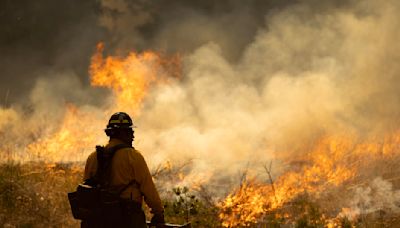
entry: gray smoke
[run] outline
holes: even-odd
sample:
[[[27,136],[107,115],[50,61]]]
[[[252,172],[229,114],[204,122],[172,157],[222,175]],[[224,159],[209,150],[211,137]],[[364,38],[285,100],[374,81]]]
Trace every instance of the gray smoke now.
[[[399,46],[395,43],[399,37],[397,12],[400,8],[397,2],[378,3],[374,1],[348,3],[347,8],[319,5],[311,1],[295,4],[266,15],[264,24],[259,26],[253,40],[243,47],[243,53],[236,62],[230,61],[218,40],[208,41],[184,57],[184,79],[168,87],[157,90],[147,102],[145,114],[138,121],[143,128],[137,132],[144,135],[138,145],[156,157],[152,160],[161,161],[169,158],[182,159],[193,158],[199,160],[199,169],[229,172],[234,173],[249,163],[256,167],[275,156],[269,151],[291,151],[324,134],[338,134],[350,132],[365,136],[390,132],[398,128],[399,110],[398,100],[400,96],[397,82],[400,71],[397,62],[399,55]],[[226,169],[227,163],[233,169]],[[186,24],[188,20],[180,22]]]
[[[348,217],[349,219],[353,219],[362,214],[366,214],[374,212],[381,210],[386,210],[391,211],[397,213],[400,209],[399,205],[400,201],[400,190],[394,190],[392,183],[377,176],[367,187],[360,187],[354,190],[354,197],[351,202],[350,206],[346,212],[342,212],[339,216]]]
[[[106,53],[123,55],[132,50],[140,51],[150,49],[171,53],[180,52],[183,60],[183,78],[154,88],[145,101],[142,113],[136,120],[138,126],[136,146],[143,151],[151,166],[170,160],[177,162],[191,159],[193,163],[192,171],[186,182],[201,174],[206,179],[216,174],[233,175],[247,167],[256,168],[268,161],[288,153],[276,154],[277,150],[291,152],[320,136],[350,132],[363,136],[378,135],[398,129],[400,113],[399,62],[400,58],[399,31],[400,3],[394,0],[382,1],[371,0],[363,1],[268,1],[254,0],[244,3],[238,0],[226,1],[202,1],[164,0],[157,3],[145,1],[103,0],[94,4],[65,3],[56,7],[51,1],[47,1],[29,16],[19,17],[16,3],[7,2],[7,6],[15,7],[10,11],[2,11],[2,16],[9,16],[14,24],[22,23],[21,27],[8,26],[2,31],[8,38],[1,41],[1,48],[6,51],[6,57],[0,61],[5,70],[2,74],[1,96],[8,96],[7,108],[2,108],[0,114],[11,118],[28,119],[33,123],[38,123],[35,118],[43,118],[47,110],[54,110],[55,119],[61,119],[65,103],[71,102],[79,107],[88,106],[100,114],[104,108],[102,101],[111,93],[88,87],[87,71],[88,62],[97,42],[101,40],[107,45]],[[66,12],[47,25],[48,13],[57,14],[62,6]],[[25,110],[29,115],[18,117],[19,110]],[[35,8],[29,4],[21,6],[25,10]],[[0,131],[4,131],[6,123],[0,122]],[[29,34],[18,34],[23,27]],[[104,113],[104,123],[108,119]]]

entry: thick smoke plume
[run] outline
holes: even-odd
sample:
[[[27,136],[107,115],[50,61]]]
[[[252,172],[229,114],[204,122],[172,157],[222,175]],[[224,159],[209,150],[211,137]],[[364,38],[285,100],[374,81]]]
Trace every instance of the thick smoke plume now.
[[[207,162],[198,162],[206,170],[222,168],[227,173],[226,164],[232,167],[258,161],[271,159],[273,155],[270,151],[292,150],[324,134],[340,134],[354,132],[363,136],[386,133],[395,130],[398,126],[399,111],[398,100],[400,96],[397,81],[400,70],[396,61],[399,57],[399,48],[395,41],[399,38],[397,16],[398,4],[394,2],[379,4],[373,1],[350,4],[345,8],[318,8],[312,2],[293,5],[266,16],[264,25],[259,27],[253,41],[245,47],[243,54],[237,62],[230,62],[225,58],[220,44],[216,41],[207,42],[184,58],[184,79],[175,85],[157,89],[146,104],[146,115],[141,116],[139,120],[143,127],[142,145],[150,151],[158,151],[163,158],[172,157],[193,157]]]
[[[143,152],[152,167],[167,161],[178,163],[191,160],[190,171],[181,184],[205,183],[225,178],[238,178],[241,171],[246,170],[257,172],[270,160],[275,164],[274,176],[284,171],[288,167],[281,164],[290,161],[290,156],[299,157],[306,154],[306,148],[324,135],[356,135],[361,138],[376,137],[394,132],[399,129],[400,106],[400,48],[399,41],[400,3],[394,0],[382,1],[332,1],[325,3],[318,1],[249,1],[248,5],[240,1],[162,1],[158,4],[146,1],[103,0],[95,6],[96,10],[89,19],[83,20],[81,27],[85,30],[96,15],[96,37],[86,33],[78,35],[81,39],[68,42],[70,47],[83,47],[91,52],[85,56],[89,60],[99,39],[105,40],[107,54],[124,56],[132,50],[141,51],[151,49],[168,53],[179,53],[182,58],[182,74],[180,78],[152,87],[143,102],[140,115],[136,116],[136,147]],[[57,132],[70,104],[79,109],[87,123],[77,126],[91,126],[89,131],[97,143],[105,138],[102,132],[109,114],[102,101],[113,95],[107,89],[89,88],[87,76],[83,71],[69,69],[57,61],[53,70],[48,66],[38,70],[34,85],[27,96],[17,99],[24,102],[5,103],[0,110],[0,136],[4,142],[1,149],[3,154],[12,153],[26,160],[27,146]],[[89,146],[72,157],[82,161],[93,148]],[[70,56],[75,52],[55,54],[60,59],[65,59],[72,65]],[[64,44],[59,44],[57,50],[65,50]],[[72,159],[59,156],[53,159],[68,160]],[[369,196],[369,189],[359,189]],[[377,186],[380,179],[376,179],[372,184]],[[8,93],[2,86],[2,96]],[[392,197],[398,197],[396,191]]]

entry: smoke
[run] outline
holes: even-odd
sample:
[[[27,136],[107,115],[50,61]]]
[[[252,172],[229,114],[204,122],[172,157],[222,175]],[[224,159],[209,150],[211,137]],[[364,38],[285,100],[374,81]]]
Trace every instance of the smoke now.
[[[161,1],[157,4],[147,1],[102,0],[96,6],[77,7],[82,20],[77,27],[72,26],[67,34],[71,39],[56,38],[57,42],[50,46],[55,48],[55,54],[47,56],[49,52],[43,52],[47,59],[55,56],[56,60],[47,62],[39,58],[27,65],[34,66],[36,60],[41,63],[32,75],[27,69],[17,77],[34,85],[28,95],[22,95],[23,104],[16,103],[0,109],[0,132],[12,129],[13,135],[21,135],[21,124],[15,124],[9,127],[9,121],[24,121],[25,128],[36,133],[31,141],[54,133],[63,119],[66,103],[71,103],[79,108],[86,107],[85,116],[95,112],[93,123],[103,125],[96,128],[101,132],[108,118],[102,103],[105,97],[112,96],[106,91],[89,88],[87,81],[87,64],[97,41],[104,40],[109,53],[123,55],[132,50],[154,49],[171,53],[179,52],[182,57],[182,78],[153,88],[144,103],[142,113],[136,120],[136,147],[142,151],[151,166],[170,160],[175,162],[192,161],[191,172],[185,181],[189,182],[197,175],[201,175],[205,182],[216,176],[233,176],[247,167],[254,169],[275,158],[286,159],[304,145],[325,134],[330,135],[352,132],[362,136],[377,135],[398,129],[400,113],[399,62],[400,58],[399,31],[399,2],[392,0],[382,2],[373,0],[361,1],[332,1],[325,3],[318,1],[249,1],[248,5],[240,1]],[[29,56],[34,53],[25,48],[14,59],[18,60],[25,54]],[[73,69],[77,63],[85,65],[85,70]],[[11,66],[6,69],[12,71],[19,67]],[[48,119],[57,124],[47,125]],[[8,83],[8,87],[14,87],[14,83]],[[92,150],[87,148],[85,156]]]
[[[242,170],[249,163],[255,167],[277,156],[270,151],[292,151],[322,135],[354,133],[361,136],[368,136],[390,132],[398,128],[399,110],[398,68],[399,48],[395,41],[399,38],[397,13],[399,9],[398,3],[391,1],[379,4],[374,1],[348,3],[346,8],[321,5],[312,1],[307,1],[300,4],[293,4],[273,13],[266,14],[265,23],[259,26],[253,40],[243,48],[243,53],[237,61],[230,61],[218,39],[205,43],[185,56],[184,61],[184,79],[167,88],[159,88],[147,102],[145,114],[138,119],[140,127],[138,133],[143,140],[138,142],[138,146],[150,152],[149,156],[154,156],[153,161],[161,161],[169,158],[182,159],[192,158],[200,160],[199,169],[232,175],[237,171],[239,166]],[[196,16],[194,22],[189,19],[181,23],[187,24],[197,22]],[[213,26],[222,25],[215,22],[210,25],[213,32]],[[187,34],[193,30],[186,28]],[[203,29],[196,26],[195,31]]]
[[[380,177],[376,177],[366,188],[361,187],[357,188],[354,192],[354,198],[352,199],[350,207],[341,212],[340,216],[347,217],[351,219],[356,217],[362,214],[366,214],[374,212],[381,210],[389,210],[395,212],[399,212],[400,191],[393,189],[393,185],[388,181],[384,180]]]
[[[73,72],[79,76],[79,80],[87,86],[87,67],[89,63],[89,56],[93,53],[96,43],[104,34],[104,29],[97,25],[97,6],[96,1],[87,1],[83,3],[76,1],[55,2],[50,0],[40,0],[36,2],[23,1],[19,2],[3,0],[0,3],[0,34],[0,49],[2,56],[0,63],[1,72],[0,95],[0,104],[7,106],[17,103],[25,103],[38,78],[50,78],[54,75],[46,73],[50,71],[54,73]],[[8,103],[4,101],[7,96]]]

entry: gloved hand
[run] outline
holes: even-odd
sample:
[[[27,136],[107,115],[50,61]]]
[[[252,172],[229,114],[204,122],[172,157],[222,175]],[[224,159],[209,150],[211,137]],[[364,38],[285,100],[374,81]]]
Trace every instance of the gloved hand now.
[[[164,214],[154,214],[151,220],[151,224],[155,225],[158,228],[164,227],[165,222],[164,218]]]

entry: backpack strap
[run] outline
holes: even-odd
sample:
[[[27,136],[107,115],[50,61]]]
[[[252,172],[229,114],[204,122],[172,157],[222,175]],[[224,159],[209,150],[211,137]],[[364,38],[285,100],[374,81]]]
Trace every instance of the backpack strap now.
[[[107,188],[109,183],[106,181],[110,179],[111,164],[112,160],[112,159],[116,152],[117,151],[124,148],[133,148],[133,147],[126,144],[119,144],[117,145],[107,149],[105,147],[101,146],[96,146],[97,159],[98,163],[98,167],[95,174],[94,179],[95,179],[97,184],[101,184],[99,185]],[[121,195],[129,186],[134,185],[138,187],[139,189],[139,183],[134,179],[129,182],[129,183],[125,185],[118,191],[118,195]]]
[[[110,148],[106,148],[102,146],[96,146],[96,153],[98,164],[98,166],[94,178],[99,185],[106,187],[110,184],[109,183],[110,175],[112,159],[117,151],[124,148],[132,148],[132,147],[126,144],[119,144]]]

